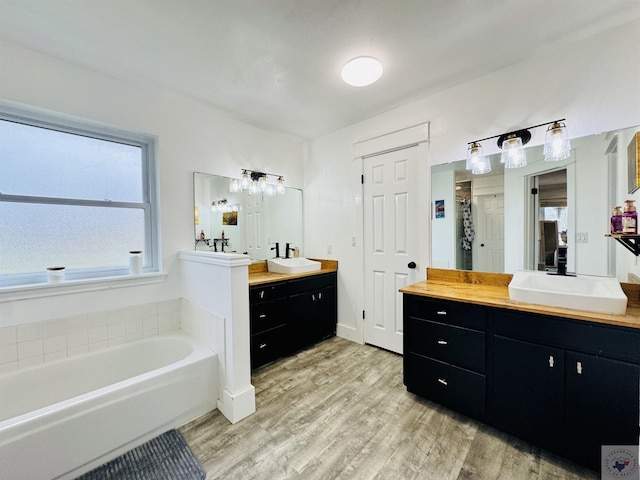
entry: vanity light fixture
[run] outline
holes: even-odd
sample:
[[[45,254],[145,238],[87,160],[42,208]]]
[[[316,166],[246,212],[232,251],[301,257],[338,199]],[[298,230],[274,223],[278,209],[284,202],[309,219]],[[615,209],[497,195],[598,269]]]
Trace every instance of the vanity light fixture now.
[[[570,154],[570,144],[564,119],[560,119],[519,130],[474,141],[468,143],[466,168],[474,174],[481,174],[491,172],[490,161],[483,154],[480,142],[498,137],[497,146],[502,149],[501,162],[507,168],[519,168],[527,165],[526,153],[524,147],[530,140],[532,136],[530,130],[541,126],[550,125],[545,135],[544,154],[545,161],[558,161],[568,158]]]
[[[548,162],[554,162],[564,160],[570,156],[570,143],[566,126],[563,122],[557,121],[548,127],[545,134],[544,155],[544,160]]]
[[[380,61],[370,56],[362,56],[354,58],[345,64],[341,71],[341,76],[344,82],[352,86],[358,87],[362,87],[370,85],[377,81],[382,75],[383,71],[383,67]]]
[[[241,178],[231,178],[229,189],[231,193],[235,193],[243,191],[247,191],[251,195],[258,194],[262,194],[266,196],[274,196],[286,193],[284,179],[282,175],[253,171],[246,169],[242,170]],[[276,178],[275,182],[269,182],[268,179],[269,176]]]
[[[491,171],[491,167],[490,160],[484,155],[482,146],[477,142],[472,142],[468,145],[467,156],[467,161],[466,166],[467,170],[471,170],[471,174],[485,174]]]

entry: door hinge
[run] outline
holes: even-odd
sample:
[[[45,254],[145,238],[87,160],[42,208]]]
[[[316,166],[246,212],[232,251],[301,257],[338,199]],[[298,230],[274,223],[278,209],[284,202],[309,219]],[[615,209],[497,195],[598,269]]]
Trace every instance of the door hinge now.
[[[533,195],[537,195],[538,193],[538,188],[535,188],[535,187],[531,189],[531,194]]]

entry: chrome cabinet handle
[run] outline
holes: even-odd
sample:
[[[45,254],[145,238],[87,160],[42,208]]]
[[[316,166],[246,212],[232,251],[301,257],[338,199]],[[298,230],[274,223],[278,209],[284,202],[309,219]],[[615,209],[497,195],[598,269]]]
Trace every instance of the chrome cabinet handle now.
[[[438,378],[438,382],[442,384],[443,385],[447,386],[448,384],[446,380],[441,378]]]
[[[446,345],[449,343],[445,340],[439,340],[436,342],[440,345]]]
[[[582,374],[582,362],[577,362],[576,364],[576,368],[577,374]]]
[[[259,296],[262,300],[264,297],[265,292],[263,289],[262,291],[260,291]]]
[[[318,295],[318,298],[319,300],[323,298],[322,297],[321,291]]]
[[[437,315],[447,315],[447,314],[446,310],[439,310],[438,312],[437,310]]]
[[[552,368],[554,367],[554,358],[551,354],[549,357],[548,364],[549,362],[549,367]]]
[[[263,349],[267,347],[267,344],[265,343],[263,343],[258,346],[260,347],[258,348]]]
[[[262,318],[260,319],[265,318],[266,318],[267,315],[266,314],[262,314],[258,316],[260,317],[258,318]]]

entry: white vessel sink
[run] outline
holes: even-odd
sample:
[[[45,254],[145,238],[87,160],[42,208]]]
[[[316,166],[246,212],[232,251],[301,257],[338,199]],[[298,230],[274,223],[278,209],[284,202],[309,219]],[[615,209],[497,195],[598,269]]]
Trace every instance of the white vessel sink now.
[[[268,259],[267,263],[268,265],[268,270],[272,272],[288,274],[294,274],[318,271],[322,268],[320,262],[299,257],[301,258],[280,258]]]
[[[571,276],[549,275],[544,272],[532,271],[516,271],[508,287],[510,299],[515,301],[596,312],[620,315],[626,313],[627,299],[618,281],[613,277],[587,276],[588,275]]]

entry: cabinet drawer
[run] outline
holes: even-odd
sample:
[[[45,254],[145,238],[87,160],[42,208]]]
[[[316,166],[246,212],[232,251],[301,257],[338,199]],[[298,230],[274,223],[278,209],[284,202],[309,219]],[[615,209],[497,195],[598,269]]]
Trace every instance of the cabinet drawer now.
[[[288,342],[288,330],[287,326],[282,326],[251,336],[251,368],[253,369],[266,364],[288,353],[286,350]]]
[[[443,301],[408,295],[404,295],[404,311],[405,315],[416,318],[450,324],[480,330],[485,330],[486,326],[486,312],[484,307],[476,305],[456,302]]]
[[[315,290],[334,285],[336,285],[337,277],[336,272],[329,272],[331,273],[320,274],[289,281],[289,294],[292,295],[312,290]]]
[[[495,310],[492,315],[496,334],[573,350],[636,363],[640,363],[640,329],[636,329],[542,315],[520,313],[500,310]]]
[[[405,359],[405,370],[404,375],[405,383],[409,391],[423,396],[443,405],[478,418],[483,418],[485,414],[486,388],[486,376],[473,372],[442,362],[424,357],[410,352]]]
[[[408,341],[409,351],[417,353],[474,371],[484,373],[486,366],[486,349],[485,334],[479,331],[430,321],[410,318],[410,335]]]
[[[287,282],[281,282],[279,283],[272,283],[254,286],[250,287],[249,292],[250,302],[251,304],[287,297],[288,293]]]
[[[266,302],[255,304],[250,307],[251,333],[254,334],[262,332],[283,325],[287,323],[287,301],[276,301],[274,302]]]

